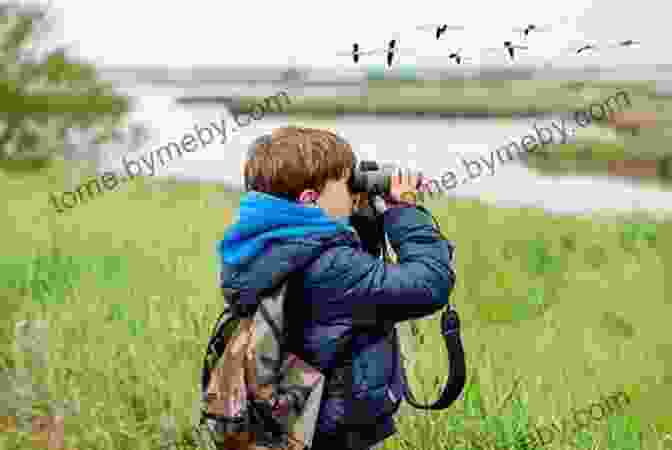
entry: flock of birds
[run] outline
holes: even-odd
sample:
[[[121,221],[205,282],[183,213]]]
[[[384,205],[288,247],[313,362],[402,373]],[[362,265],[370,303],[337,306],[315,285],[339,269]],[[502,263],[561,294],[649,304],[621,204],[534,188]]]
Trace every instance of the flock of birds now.
[[[397,47],[397,38],[390,40],[386,48],[379,48],[366,51],[361,49],[358,43],[354,43],[351,51],[337,53],[336,56],[347,56],[353,58],[354,63],[358,63],[361,56],[386,54],[386,62],[388,67],[392,66],[395,56],[401,54],[415,54],[415,49],[401,49]],[[464,26],[441,24],[432,24],[415,27],[417,30],[431,32],[434,36],[436,40],[440,40],[443,35],[448,31],[460,31],[464,30]],[[511,41],[503,41],[503,47],[482,49],[488,53],[497,52],[503,49],[508,53],[508,57],[512,62],[515,58],[516,50],[528,50],[529,46],[515,44]],[[512,30],[521,34],[524,41],[527,40],[529,36],[532,32],[547,32],[553,30],[550,25],[539,26],[534,24],[527,24],[526,26],[513,28]],[[461,64],[472,59],[461,55],[462,49],[449,52],[448,60],[454,60],[456,64]],[[590,50],[597,51],[600,47],[593,43],[588,43],[577,49],[570,49],[571,52],[577,55]],[[609,48],[622,47],[628,47],[641,44],[640,42],[632,40],[624,40],[612,45],[608,45]]]

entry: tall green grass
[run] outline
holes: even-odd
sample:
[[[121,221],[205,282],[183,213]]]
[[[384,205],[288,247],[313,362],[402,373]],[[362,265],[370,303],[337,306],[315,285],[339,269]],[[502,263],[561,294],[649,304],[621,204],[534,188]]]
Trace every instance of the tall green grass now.
[[[5,414],[14,414],[28,403],[35,412],[54,413],[58,402],[65,410],[66,449],[120,449],[194,448],[191,427],[195,420],[202,359],[211,328],[223,306],[217,287],[215,244],[234,217],[239,196],[218,185],[137,180],[59,215],[48,202],[48,192],[67,190],[64,163],[37,175],[0,175],[0,193],[6,206],[0,214],[4,240],[0,263],[0,368],[30,393],[9,395]],[[554,217],[536,209],[498,209],[476,201],[443,199],[427,202],[439,221],[445,235],[457,242],[457,286],[450,300],[461,314],[469,374],[464,394],[448,411],[430,412],[403,407],[398,417],[399,434],[386,442],[385,449],[474,449],[490,438],[503,445],[536,426],[566,417],[573,408],[583,408],[602,395],[625,390],[633,401],[624,412],[594,425],[589,431],[555,442],[546,448],[563,448],[571,441],[577,449],[665,449],[664,433],[671,433],[672,347],[668,338],[672,301],[664,286],[672,266],[672,223],[643,218]],[[436,397],[446,372],[447,358],[435,315],[412,323],[419,331],[415,337],[408,322],[400,326],[410,383],[417,398],[426,403]],[[20,344],[14,332],[17,321],[46,321],[48,337],[42,344]],[[0,433],[2,449],[25,448],[29,432]],[[15,376],[23,367],[27,376]]]

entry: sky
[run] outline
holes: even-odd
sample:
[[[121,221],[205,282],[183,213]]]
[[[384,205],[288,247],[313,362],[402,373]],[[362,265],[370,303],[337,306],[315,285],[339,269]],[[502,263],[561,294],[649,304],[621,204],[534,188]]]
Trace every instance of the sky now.
[[[657,36],[669,35],[671,3],[658,0],[640,0],[635,3],[615,0],[574,0],[552,1],[526,0],[474,0],[455,2],[415,0],[411,2],[394,2],[341,0],[334,2],[294,0],[279,1],[258,0],[230,2],[218,0],[165,1],[149,0],[118,0],[113,2],[74,0],[51,0],[57,24],[51,41],[53,45],[68,45],[72,54],[102,65],[143,65],[181,67],[200,65],[283,65],[294,63],[302,66],[355,68],[355,64],[350,56],[335,56],[340,52],[349,52],[356,41],[365,50],[385,47],[387,40],[398,37],[398,47],[406,51],[399,56],[399,64],[437,65],[452,64],[446,55],[460,48],[463,55],[472,58],[469,64],[507,64],[502,42],[509,40],[530,47],[520,58],[520,63],[540,64],[547,60],[558,66],[571,65],[672,64],[672,53]],[[575,49],[587,42],[608,45],[627,39],[642,41],[639,47],[607,49],[592,54],[572,55],[569,49]],[[447,31],[438,42],[432,33],[415,30],[418,25],[440,23],[463,26],[465,31]],[[552,26],[551,32],[532,34],[525,42],[521,34],[511,29],[529,24]],[[384,63],[384,55],[362,56],[361,63]],[[480,51],[484,48],[501,48],[500,52],[487,55]],[[48,0],[36,1],[28,2],[47,4]]]

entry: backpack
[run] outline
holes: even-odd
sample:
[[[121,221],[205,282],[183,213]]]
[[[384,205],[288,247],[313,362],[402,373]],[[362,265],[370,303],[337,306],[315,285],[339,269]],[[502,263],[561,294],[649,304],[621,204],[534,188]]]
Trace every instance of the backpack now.
[[[278,274],[281,278],[274,279],[270,288],[259,290],[235,290],[223,288],[222,292],[226,306],[216,322],[207,346],[201,378],[201,416],[196,435],[207,442],[207,448],[214,450],[305,450],[311,447],[323,393],[326,387],[346,385],[348,380],[336,380],[312,366],[296,354],[287,351],[288,330],[285,325],[285,306],[292,278],[310,261],[304,261],[292,274]],[[341,344],[339,351],[347,356],[349,339]],[[325,241],[328,247],[339,241],[342,237],[338,235]]]
[[[283,312],[288,282],[284,283],[277,288],[261,297],[256,310],[251,316],[238,312],[232,301],[219,317],[207,348],[202,377],[201,434],[208,434],[218,450],[270,449],[303,450],[311,445],[324,386],[325,376],[296,355],[285,351],[283,343],[285,336]],[[229,301],[232,295],[225,295]]]

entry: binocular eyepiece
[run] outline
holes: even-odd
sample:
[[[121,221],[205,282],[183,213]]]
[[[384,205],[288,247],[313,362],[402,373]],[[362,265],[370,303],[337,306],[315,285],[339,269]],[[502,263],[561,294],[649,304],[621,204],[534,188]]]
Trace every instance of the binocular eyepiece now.
[[[353,169],[352,174],[349,180],[349,184],[351,192],[356,193],[368,193],[372,195],[385,195],[390,193],[392,176],[397,174],[399,169],[396,165],[388,164],[380,166],[376,161],[367,160],[363,160]]]

